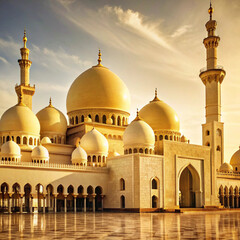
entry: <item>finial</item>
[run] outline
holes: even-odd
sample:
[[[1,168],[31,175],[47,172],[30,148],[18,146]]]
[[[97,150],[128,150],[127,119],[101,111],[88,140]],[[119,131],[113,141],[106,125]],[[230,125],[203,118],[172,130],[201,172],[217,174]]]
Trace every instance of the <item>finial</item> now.
[[[27,39],[26,34],[26,29],[24,29],[24,34],[23,38],[24,48],[26,48]]]
[[[139,109],[137,107],[137,111],[136,114],[138,118],[139,116]]]
[[[139,116],[139,109],[137,107],[136,115],[136,119],[135,117],[134,121],[141,120],[141,118]]]
[[[157,92],[157,88],[155,88],[155,96],[153,100],[154,101],[159,101],[159,99],[157,95],[158,95]]]
[[[212,15],[214,11],[214,8],[213,10],[211,0],[210,1],[210,9],[209,7],[208,11],[210,15],[210,20],[212,20]]]
[[[52,100],[50,96],[49,103],[49,107],[53,107],[52,104]]]
[[[157,88],[155,88],[155,97],[157,97]]]
[[[98,65],[96,66],[102,66],[101,61],[102,61],[101,57],[102,53],[101,55],[101,50],[99,48],[98,59]]]

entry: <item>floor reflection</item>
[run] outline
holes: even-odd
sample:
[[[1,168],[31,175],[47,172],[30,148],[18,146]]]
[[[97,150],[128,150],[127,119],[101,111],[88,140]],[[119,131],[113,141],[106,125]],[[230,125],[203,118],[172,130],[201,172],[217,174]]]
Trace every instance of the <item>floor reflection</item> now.
[[[19,238],[48,239],[95,239],[99,238],[104,239],[190,239],[240,239],[240,233],[239,225],[240,221],[240,212],[236,211],[220,211],[216,212],[200,212],[179,214],[147,213],[140,214],[134,213],[80,213],[75,214],[71,213],[66,214],[62,213],[52,214],[0,214],[0,239],[6,239],[10,238],[15,239]]]

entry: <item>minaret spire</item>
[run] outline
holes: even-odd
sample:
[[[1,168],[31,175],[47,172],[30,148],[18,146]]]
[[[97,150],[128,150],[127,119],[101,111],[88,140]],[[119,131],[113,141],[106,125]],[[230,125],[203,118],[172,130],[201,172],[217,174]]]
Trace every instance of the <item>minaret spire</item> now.
[[[210,20],[212,20],[212,15],[214,11],[214,8],[213,10],[211,0],[210,1],[210,9],[209,7],[208,11],[210,15]]]
[[[30,52],[26,45],[27,42],[26,29],[24,29],[23,44],[23,48],[20,49],[21,57],[18,61],[20,68],[20,85],[15,86],[15,90],[18,96],[18,98],[20,98],[20,94],[22,94],[22,102],[31,109],[32,109],[32,96],[34,95],[35,91],[35,86],[30,86],[29,76],[29,72],[32,62],[28,59],[29,55],[29,51]]]

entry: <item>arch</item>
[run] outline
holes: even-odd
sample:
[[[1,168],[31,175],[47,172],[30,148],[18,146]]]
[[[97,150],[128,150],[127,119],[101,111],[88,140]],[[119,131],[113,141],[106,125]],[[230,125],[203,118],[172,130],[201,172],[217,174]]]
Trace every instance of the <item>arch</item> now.
[[[128,154],[128,149],[125,149],[124,154]]]
[[[163,135],[160,135],[159,138],[159,140],[163,140]]]
[[[81,118],[81,122],[84,122],[84,115],[82,115]]]
[[[134,148],[133,153],[137,153],[138,152],[136,148]]]
[[[95,115],[95,122],[99,122],[99,115]]]
[[[208,142],[207,141],[206,146],[210,146],[210,143]]]
[[[126,125],[125,124],[125,117],[123,117],[122,120],[122,126]]]
[[[6,141],[10,141],[10,136],[7,136]]]
[[[124,191],[125,189],[125,181],[122,177],[120,180],[120,191]]]
[[[132,149],[130,148],[129,150],[129,154],[132,154]]]
[[[220,151],[220,146],[218,145],[216,149],[216,151]]]
[[[124,210],[125,206],[125,196],[122,195],[120,198],[120,204],[121,208],[123,208]]]
[[[103,210],[102,201],[102,194],[103,192],[102,187],[98,186],[95,188],[95,195],[96,193],[95,200],[95,209],[96,211],[100,211]]]
[[[103,190],[101,186],[97,186],[95,189],[95,193],[101,195],[103,192]]]
[[[157,208],[157,199],[158,199],[154,194],[152,197],[152,208]]]
[[[98,156],[98,163],[101,163],[101,156]]]
[[[107,119],[105,114],[104,116],[103,114],[102,119],[102,123],[106,124]]]
[[[91,156],[88,156],[87,159],[88,162],[91,162]]]
[[[96,162],[96,157],[97,156],[93,155],[93,162]]]
[[[223,204],[224,206],[224,192],[222,184],[219,188],[219,200],[222,206]]]
[[[117,121],[117,125],[120,126],[121,126],[121,120],[120,116],[118,116]]]
[[[31,136],[29,139],[29,145],[33,145],[33,138]]]
[[[157,135],[155,135],[155,141],[159,140],[158,139]]]
[[[75,119],[75,124],[78,124],[78,116],[76,116]]]
[[[21,190],[20,185],[19,183],[14,183],[12,187],[12,191],[13,193],[18,192],[18,194]]]
[[[172,134],[170,137],[170,140],[173,140]]]
[[[81,184],[78,188],[78,194],[83,194],[84,192],[84,188]]]
[[[27,144],[27,137],[23,137],[23,144]]]
[[[174,136],[174,141],[176,141],[176,136]]]
[[[62,184],[60,184],[59,186],[58,184],[57,191],[58,194],[63,194],[64,190],[64,188]]]
[[[210,135],[210,131],[208,130],[206,130],[206,135],[209,136]]]
[[[145,148],[145,154],[148,154],[148,148]]]
[[[115,118],[115,116],[113,114],[111,117],[112,121],[112,125],[116,125]]]
[[[152,148],[151,150],[150,148],[149,154],[152,154],[153,152]]]
[[[143,149],[141,147],[139,150],[139,153],[143,153]]]
[[[87,191],[88,195],[92,195],[93,193],[93,188],[90,184],[90,186],[88,186]]]
[[[18,136],[17,135],[16,142],[17,144],[21,144],[21,138]]]
[[[24,211],[29,212],[31,211],[31,202],[30,204],[31,200],[30,202],[31,198],[32,187],[28,182],[24,187],[24,194],[25,204]]]
[[[106,159],[105,155],[104,157],[103,155],[103,163],[105,163]]]
[[[156,179],[152,179],[152,189],[158,189],[158,184]]]
[[[165,135],[164,139],[165,137],[165,140],[168,140],[168,135]]]
[[[200,183],[200,178],[198,173],[194,167],[190,164],[189,165],[181,169],[179,173],[179,203],[180,207],[201,207],[202,203],[201,204]]]

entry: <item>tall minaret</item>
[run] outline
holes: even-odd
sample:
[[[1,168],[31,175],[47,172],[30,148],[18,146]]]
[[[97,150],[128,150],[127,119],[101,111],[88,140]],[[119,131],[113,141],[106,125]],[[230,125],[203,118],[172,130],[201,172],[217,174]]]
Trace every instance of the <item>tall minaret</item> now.
[[[205,105],[206,113],[206,123],[202,125],[202,135],[203,145],[212,147],[211,148],[212,165],[213,169],[219,169],[224,159],[224,139],[223,124],[221,121],[221,84],[225,76],[225,70],[221,67],[217,65],[217,49],[220,39],[220,37],[216,35],[215,31],[217,26],[217,22],[212,19],[213,9],[210,2],[210,7],[208,11],[210,15],[210,20],[205,24],[208,35],[203,41],[204,45],[206,49],[206,60],[207,64],[206,68],[202,69],[199,75],[201,79],[205,86],[206,92],[206,107]]]
[[[23,41],[24,45],[23,48],[20,49],[21,55],[22,58],[18,60],[20,68],[20,85],[16,85],[15,90],[18,96],[18,100],[19,99],[21,94],[22,94],[22,102],[31,109],[32,109],[32,96],[34,95],[35,91],[35,86],[30,86],[29,79],[29,73],[30,67],[32,63],[28,58],[29,54],[29,50],[26,46],[27,40],[26,33],[25,29],[24,31]]]

